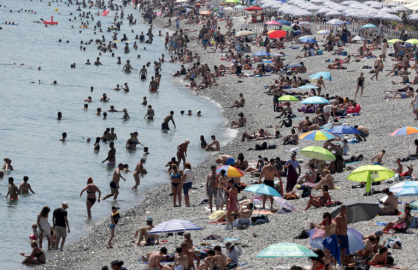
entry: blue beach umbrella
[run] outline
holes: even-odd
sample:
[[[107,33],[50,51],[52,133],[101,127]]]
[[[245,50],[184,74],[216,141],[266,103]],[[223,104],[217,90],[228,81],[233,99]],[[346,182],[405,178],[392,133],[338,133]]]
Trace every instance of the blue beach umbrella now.
[[[172,233],[190,231],[201,230],[203,229],[199,226],[189,221],[180,219],[174,219],[159,224],[149,231],[150,235],[151,234]],[[176,234],[174,234],[175,238],[175,246],[176,244]]]
[[[300,89],[315,89],[319,88],[319,87],[312,85],[304,85],[297,88]]]
[[[294,31],[293,33],[296,37],[297,36],[302,34],[302,31],[300,30],[296,30],[298,31]]]
[[[309,77],[310,81],[314,81],[319,80],[321,76],[322,76],[324,80],[327,80],[332,81],[332,80],[330,72],[319,72],[314,74]]]
[[[281,197],[280,193],[275,189],[269,186],[263,184],[259,184],[257,185],[253,185],[249,187],[245,188],[245,191],[261,194],[269,196],[274,196]]]
[[[404,196],[402,197],[411,196],[418,196],[418,187],[407,187],[409,188],[404,188],[403,190],[396,194],[394,195],[397,197],[399,197]]]
[[[271,56],[269,53],[265,52],[260,51],[262,52],[257,52],[252,55],[253,57],[258,56]]]
[[[360,132],[358,130],[351,126],[345,125],[340,125],[342,126],[337,126],[332,128],[329,132],[333,134],[360,134]]]
[[[324,98],[317,96],[313,96],[315,97],[311,97],[306,99],[301,102],[303,104],[325,104],[330,103],[330,101]]]
[[[412,188],[418,188],[418,182],[412,181],[405,181],[407,182],[403,182],[396,184],[389,188],[390,191],[396,193],[398,193],[405,189]]]
[[[314,39],[310,37],[302,37],[304,38],[300,38],[299,41],[305,43],[316,43],[318,42]]]
[[[291,25],[291,23],[286,20],[279,20],[278,22],[284,25]]]
[[[369,24],[364,25],[360,28],[377,28],[377,26],[369,23]]]
[[[349,247],[350,248],[346,249],[346,254],[348,255],[365,248],[365,246],[363,242],[363,235],[361,234],[357,231],[352,228],[347,227],[347,232]],[[311,242],[310,243],[311,246],[322,250],[324,249],[322,242],[323,242],[324,238],[319,236],[314,238],[313,239],[314,235],[318,235],[318,233],[314,233],[316,229],[313,229],[307,232],[310,237]]]

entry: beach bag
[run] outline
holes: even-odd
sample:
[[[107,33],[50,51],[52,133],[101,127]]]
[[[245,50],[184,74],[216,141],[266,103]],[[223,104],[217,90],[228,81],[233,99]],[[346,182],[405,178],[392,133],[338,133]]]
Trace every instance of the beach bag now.
[[[319,55],[323,55],[323,51],[322,50],[318,50],[317,53]]]
[[[309,236],[307,232],[305,231],[307,230],[302,230],[302,231],[299,235],[294,238],[297,239],[305,239],[309,238]]]
[[[268,149],[276,149],[277,147],[277,145],[268,145]]]
[[[309,197],[311,194],[311,188],[309,187],[305,187],[307,186],[303,187],[302,196],[301,194],[302,198],[304,198]]]
[[[389,238],[386,244],[385,243],[385,247],[390,248],[397,249],[401,249],[402,247],[402,242],[400,238],[398,238],[400,237],[396,235],[393,237]]]

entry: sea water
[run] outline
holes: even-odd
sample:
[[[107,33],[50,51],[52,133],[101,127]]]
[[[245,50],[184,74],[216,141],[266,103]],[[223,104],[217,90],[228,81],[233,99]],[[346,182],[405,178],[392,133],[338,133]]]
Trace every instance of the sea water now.
[[[190,140],[187,161],[196,167],[208,154],[200,149],[199,136],[204,135],[209,144],[211,134],[216,135],[218,140],[224,143],[232,136],[223,129],[225,123],[216,104],[194,95],[181,84],[169,76],[181,67],[167,62],[162,65],[162,79],[159,91],[155,93],[148,93],[149,80],[140,82],[137,70],[128,74],[120,70],[128,58],[133,67],[139,69],[149,61],[153,63],[164,53],[169,61],[168,51],[164,50],[164,41],[158,37],[158,28],[153,31],[155,37],[152,45],[138,43],[140,49],[136,52],[130,44],[131,53],[123,54],[123,44],[119,43],[114,57],[108,52],[99,56],[103,66],[84,65],[88,58],[93,64],[99,53],[94,42],[90,45],[82,45],[87,51],[79,50],[80,42],[105,37],[107,43],[111,38],[112,33],[93,33],[94,22],[89,21],[91,29],[80,29],[80,19],[75,6],[67,7],[64,2],[52,3],[26,0],[2,1],[0,8],[0,22],[11,21],[20,24],[16,26],[1,25],[0,68],[0,158],[10,157],[15,171],[0,179],[0,218],[2,226],[0,237],[0,264],[2,269],[22,269],[20,252],[30,253],[29,237],[31,228],[43,206],[51,207],[49,221],[52,226],[52,212],[64,201],[69,203],[68,215],[71,231],[67,236],[67,246],[87,233],[86,229],[101,217],[109,215],[113,204],[112,199],[96,203],[92,209],[93,219],[88,219],[86,211],[86,193],[80,198],[80,192],[86,185],[87,178],[92,177],[104,196],[110,192],[109,184],[114,168],[109,168],[101,162],[106,159],[109,148],[108,143],[101,142],[100,151],[94,152],[93,147],[95,138],[102,135],[106,128],[114,127],[118,138],[115,142],[116,153],[116,163],[128,164],[132,172],[143,154],[143,147],[138,145],[136,151],[127,151],[125,145],[130,133],[135,131],[139,132],[139,141],[149,148],[150,153],[145,164],[148,174],[143,178],[137,192],[130,190],[134,184],[132,173],[123,174],[127,181],[121,180],[117,205],[124,209],[131,207],[140,200],[146,192],[170,181],[164,166],[176,153],[176,147],[186,139]],[[20,196],[18,201],[5,200],[9,177],[13,177],[17,186],[21,184],[24,176],[28,176],[35,195]],[[117,36],[119,40],[125,32],[132,44],[136,35],[147,32],[149,25],[139,24],[131,27],[126,20]],[[130,121],[121,121],[122,113],[108,113],[107,120],[95,115],[96,109],[108,110],[111,104],[118,110],[127,109],[130,116]],[[170,123],[171,130],[167,132],[160,130],[163,119],[171,110],[175,111],[174,118],[177,128]],[[145,95],[155,111],[155,121],[143,120],[147,108],[140,103]],[[49,20],[52,14],[59,25],[46,27],[32,21],[42,19]],[[117,85],[125,82],[129,84],[130,92],[111,90]],[[94,15],[95,20],[100,20],[104,30],[113,19]],[[90,95],[93,100],[87,111],[83,111],[84,101]],[[125,15],[133,13],[140,23],[139,11],[127,8]],[[193,116],[180,116],[180,110],[192,110]],[[104,92],[110,99],[109,103],[98,102]],[[62,132],[68,133],[67,142],[59,142]],[[58,111],[62,112],[64,121],[56,120]],[[36,15],[25,13],[24,9],[37,11]],[[149,77],[154,73],[152,64],[148,69]],[[122,65],[116,65],[118,55],[122,58]],[[195,116],[198,110],[202,110],[202,117]],[[76,63],[76,69],[70,69],[71,63]],[[47,252],[47,257],[52,257],[54,252]],[[68,21],[77,16],[75,23]],[[44,251],[48,243],[44,238]],[[100,10],[92,7],[92,13]],[[58,85],[51,85],[52,81],[57,81]],[[88,144],[86,138],[92,138]],[[91,85],[95,91],[90,92]]]

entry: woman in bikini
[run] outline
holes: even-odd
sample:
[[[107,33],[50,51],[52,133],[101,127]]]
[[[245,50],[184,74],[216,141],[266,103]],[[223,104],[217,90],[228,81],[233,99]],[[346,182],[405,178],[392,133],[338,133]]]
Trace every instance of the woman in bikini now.
[[[179,165],[180,165],[182,160],[183,160],[183,165],[185,165],[186,161],[187,153],[187,149],[190,142],[187,138],[185,141],[185,142],[178,145],[177,150],[177,157]]]
[[[244,116],[243,112],[241,112],[238,114],[239,118],[238,121],[232,121],[231,124],[230,128],[232,129],[236,128],[240,128],[246,126],[246,122],[247,122],[246,118]]]
[[[174,164],[172,165],[172,169],[170,173],[170,178],[172,186],[173,200],[173,207],[177,207],[181,207],[181,194],[183,182],[183,171],[178,169],[178,165]],[[177,206],[176,204],[176,200],[178,197],[178,201],[179,205]]]
[[[81,197],[85,190],[86,192],[87,190],[87,196],[86,205],[87,209],[88,217],[91,218],[91,209],[94,204],[95,204],[96,200],[96,192],[100,193],[99,194],[99,196],[97,200],[100,203],[101,192],[99,188],[94,184],[93,185],[93,180],[90,176],[87,181],[87,186],[81,191],[80,196]]]
[[[407,223],[406,225],[407,220],[410,215],[411,207],[405,205],[404,210],[404,215],[403,213],[401,217],[399,217],[398,221],[394,222],[390,222],[385,226],[383,230],[384,232],[388,232],[390,230],[396,230],[394,231],[402,230],[406,229]]]
[[[126,148],[129,149],[136,149],[135,137],[134,133],[130,133],[131,138],[128,139],[126,143]]]
[[[26,257],[22,263],[23,264],[37,264],[35,265],[45,264],[46,260],[46,257],[43,251],[43,250],[38,247],[38,243],[36,240],[32,240],[34,241],[31,241],[31,246],[33,249],[31,254],[29,255],[22,253],[19,254],[25,257]]]
[[[314,190],[318,190],[323,188],[326,184],[327,188],[329,188],[333,189],[334,187],[334,179],[330,174],[329,175],[330,171],[326,169],[322,171],[322,176],[320,176],[320,180],[321,179],[317,185],[315,186]]]
[[[318,197],[314,197],[310,195],[310,199],[308,202],[307,206],[304,210],[304,211],[308,210],[311,206],[314,206],[316,208],[323,207],[329,202],[331,202],[331,198],[328,192],[328,186],[326,185],[325,184],[322,188],[322,192]]]

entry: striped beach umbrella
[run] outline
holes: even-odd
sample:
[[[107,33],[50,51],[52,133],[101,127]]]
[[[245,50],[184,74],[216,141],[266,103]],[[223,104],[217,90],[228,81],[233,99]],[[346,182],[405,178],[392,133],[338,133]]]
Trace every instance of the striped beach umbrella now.
[[[406,126],[401,128],[400,128],[395,131],[394,132],[389,135],[391,136],[400,136],[409,135],[418,134],[418,128],[414,127]]]
[[[226,171],[226,176],[231,177],[243,177],[244,175],[244,173],[239,169],[235,167],[227,165],[225,165],[218,167],[216,170],[217,173],[220,173],[222,169]]]
[[[325,131],[315,130],[316,131],[311,131],[303,134],[298,137],[303,140],[320,141],[328,140],[333,139],[336,137],[330,133]]]

